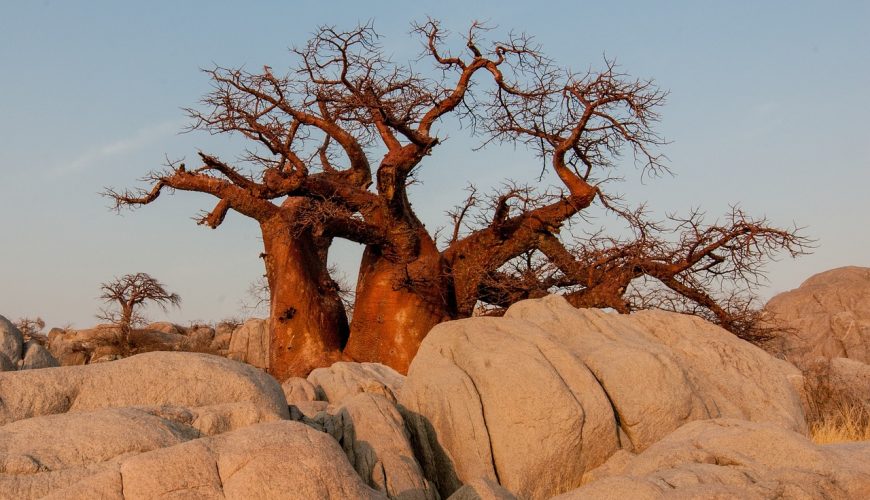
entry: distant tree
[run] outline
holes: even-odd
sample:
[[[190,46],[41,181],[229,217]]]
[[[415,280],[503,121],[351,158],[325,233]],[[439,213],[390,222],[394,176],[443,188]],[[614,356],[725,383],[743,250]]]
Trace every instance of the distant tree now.
[[[157,304],[165,311],[171,306],[179,306],[181,302],[180,296],[165,289],[164,285],[146,273],[136,273],[114,278],[112,281],[101,284],[102,293],[99,297],[110,304],[108,308],[101,310],[97,317],[118,326],[120,330],[122,346],[129,347],[130,337],[130,332],[133,326],[145,322],[138,309],[145,303]],[[112,309],[117,306],[117,310]]]
[[[629,78],[607,59],[601,71],[576,72],[554,65],[526,35],[510,35],[501,42],[485,43],[486,27],[475,22],[450,51],[451,38],[434,19],[412,27],[424,50],[417,67],[392,61],[370,24],[344,31],[322,26],[306,45],[292,50],[297,65],[282,73],[265,66],[261,72],[219,67],[206,70],[214,88],[202,99],[202,109],[189,109],[193,128],[217,134],[239,134],[252,144],[236,165],[201,151],[195,168],[171,160],[164,170],[150,173],[145,189],[106,192],[118,207],[148,205],[168,189],[208,193],[218,201],[198,222],[217,229],[231,210],[255,220],[262,233],[272,332],[270,370],[280,380],[341,359],[382,362],[405,372],[424,336],[439,322],[472,315],[481,308],[496,312],[523,298],[561,292],[577,307],[608,307],[624,313],[638,308],[657,307],[703,315],[745,338],[754,338],[754,313],[746,294],[761,276],[762,265],[781,251],[794,256],[804,252],[808,241],[794,229],[780,229],[735,210],[724,220],[706,224],[699,213],[674,218],[671,225],[649,221],[646,211],[629,209],[604,190],[620,155],[628,153],[647,175],[669,171],[656,149],[665,142],[654,129],[666,94],[651,81]],[[453,213],[453,230],[442,240],[423,225],[412,207],[407,189],[422,166],[439,169],[435,154],[444,137],[438,127],[450,117],[487,143],[526,148],[540,158],[528,166],[531,172],[552,171],[560,185],[542,190],[510,183],[490,197],[473,194]],[[364,245],[350,324],[338,284],[326,260],[335,237]],[[592,205],[623,220],[632,235],[628,239],[600,233],[572,238],[564,228],[583,224]]]
[[[45,321],[40,317],[32,318],[26,317],[18,319],[15,323],[15,325],[22,334],[25,341],[33,339],[40,341],[44,341],[44,335],[42,331],[45,327]]]

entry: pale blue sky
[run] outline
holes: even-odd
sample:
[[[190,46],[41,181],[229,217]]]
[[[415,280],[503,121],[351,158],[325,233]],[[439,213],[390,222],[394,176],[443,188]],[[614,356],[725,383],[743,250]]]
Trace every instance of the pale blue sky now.
[[[651,77],[671,92],[659,131],[673,142],[663,149],[676,176],[640,182],[639,173],[629,167],[618,189],[634,202],[647,201],[660,213],[700,206],[714,216],[738,201],[749,213],[768,216],[775,224],[807,226],[806,233],[820,240],[814,255],[771,265],[765,296],[794,287],[811,274],[846,264],[870,266],[870,225],[868,221],[870,174],[870,93],[870,2],[491,2],[447,1],[429,5],[410,2],[98,2],[1,0],[0,5],[0,289],[0,314],[11,317],[42,315],[52,326],[71,322],[81,327],[94,323],[99,283],[121,273],[149,272],[184,297],[183,308],[167,315],[174,321],[215,320],[237,314],[248,284],[262,273],[257,226],[240,216],[230,217],[216,232],[198,226],[189,218],[212,204],[205,196],[181,192],[135,212],[115,216],[99,193],[105,186],[128,187],[167,156],[194,158],[198,147],[232,160],[241,150],[238,142],[202,134],[175,134],[186,122],[180,107],[193,106],[210,85],[198,68],[212,65],[285,68],[291,63],[286,48],[303,42],[320,23],[348,27],[370,18],[385,37],[383,43],[398,61],[415,58],[419,46],[407,36],[409,22],[430,15],[461,32],[472,19],[486,19],[502,28],[529,32],[561,64],[579,69],[599,65],[603,53],[616,58],[624,71],[638,77]],[[443,211],[461,201],[467,180],[489,186],[506,177],[532,181],[539,166],[520,151],[493,149],[473,154],[462,131],[450,131],[451,138],[423,169],[423,186],[414,192],[415,205],[430,228],[444,224]],[[348,274],[355,275],[357,251],[343,246],[334,255]]]

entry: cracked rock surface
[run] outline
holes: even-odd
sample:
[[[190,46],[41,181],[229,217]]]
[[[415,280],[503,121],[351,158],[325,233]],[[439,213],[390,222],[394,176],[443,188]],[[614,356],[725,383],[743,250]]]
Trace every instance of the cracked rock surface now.
[[[700,318],[658,311],[645,311],[628,316],[573,308],[559,296],[515,303],[503,318],[474,318],[441,324],[427,336],[411,366],[398,400],[412,432],[424,472],[436,485],[442,497],[447,497],[463,484],[476,479],[495,481],[520,498],[546,498],[579,487],[584,472],[596,468],[620,449],[639,453],[689,421],[726,417],[769,422],[794,432],[807,430],[796,382],[802,377],[796,368]]]
[[[134,498],[121,479],[122,466],[136,456],[204,440],[258,424],[289,419],[287,404],[278,382],[255,368],[218,357],[193,353],[152,352],[109,363],[0,373],[0,499],[29,499],[58,494],[58,498]],[[182,472],[185,466],[177,462],[175,466]],[[174,476],[167,471],[166,480]]]
[[[161,498],[238,499],[375,499],[384,497],[365,485],[344,458],[342,450],[332,438],[298,422],[278,421],[251,426],[221,435],[199,439],[115,461],[101,472],[54,491],[48,498],[60,499],[99,498],[124,500]]]
[[[594,482],[555,498],[560,500],[626,498],[643,500],[664,497],[767,499],[790,498],[870,498],[870,441],[818,446],[799,434],[771,424],[732,419],[716,419],[688,423],[636,456],[615,457],[583,479]]]
[[[807,368],[819,359],[847,358],[864,363],[870,363],[870,268],[850,266],[830,270],[810,277],[796,289],[776,295],[766,304],[765,309],[774,315],[772,322],[783,329],[771,343],[769,349],[794,363],[801,368]]]

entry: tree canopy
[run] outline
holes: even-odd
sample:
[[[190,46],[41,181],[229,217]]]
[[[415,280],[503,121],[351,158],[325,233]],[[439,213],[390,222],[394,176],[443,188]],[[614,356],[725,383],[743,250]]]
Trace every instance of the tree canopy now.
[[[98,318],[106,320],[120,327],[124,342],[128,341],[131,326],[145,322],[140,310],[145,303],[155,304],[165,310],[172,306],[179,306],[181,302],[181,297],[175,293],[168,292],[163,284],[148,274],[139,272],[116,277],[112,280],[101,284],[101,299],[108,303],[108,308],[104,309],[98,314]],[[117,310],[112,309],[117,306]]]
[[[487,41],[488,27],[475,21],[462,35],[451,35],[434,19],[413,25],[412,33],[422,42],[422,57],[412,64],[390,59],[371,23],[346,30],[321,26],[306,44],[290,50],[295,64],[286,71],[214,67],[205,71],[213,86],[198,107],[188,109],[193,129],[218,134],[241,134],[252,144],[237,163],[200,151],[200,164],[190,169],[178,161],[148,175],[144,189],[108,192],[118,207],[151,204],[166,190],[197,191],[214,195],[217,204],[198,218],[198,223],[217,229],[231,210],[256,220],[262,230],[272,329],[271,370],[279,379],[339,360],[379,361],[405,371],[424,336],[436,323],[485,311],[494,315],[517,300],[560,292],[576,307],[607,307],[623,313],[651,307],[702,315],[746,339],[762,338],[751,299],[766,262],[780,253],[794,256],[805,252],[810,241],[795,228],[782,229],[733,207],[724,219],[707,222],[699,210],[657,222],[644,207],[632,208],[607,192],[607,182],[630,155],[645,175],[669,172],[660,150],[665,142],[655,129],[666,94],[651,80],[630,78],[608,59],[598,71],[575,72],[549,59],[528,35],[510,34],[500,41]],[[453,226],[442,240],[425,228],[409,202],[408,187],[418,170],[438,161],[439,125],[451,119],[482,139],[481,145],[519,147],[532,151],[540,160],[527,167],[532,180],[544,169],[556,174],[557,187],[507,182],[499,192],[485,197],[473,186],[465,202],[450,212]],[[348,317],[326,259],[336,237],[364,245],[352,318]],[[625,221],[631,236],[592,231],[579,237],[562,230],[568,224],[583,225],[585,212],[594,205]],[[481,164],[496,175],[499,167]]]

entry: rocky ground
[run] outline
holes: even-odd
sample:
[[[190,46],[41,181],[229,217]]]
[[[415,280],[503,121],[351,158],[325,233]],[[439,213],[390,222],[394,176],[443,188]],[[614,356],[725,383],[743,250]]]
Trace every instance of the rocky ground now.
[[[280,383],[261,370],[268,361],[266,324],[254,319],[237,328],[185,328],[156,323],[136,334],[135,344],[143,351],[169,346],[168,352],[144,352],[121,360],[108,346],[109,328],[50,333],[45,342],[25,341],[12,324],[0,318],[0,499],[59,498],[397,498],[401,499],[608,498],[870,498],[870,441],[819,445],[807,438],[815,408],[808,377],[823,374],[828,387],[870,408],[870,268],[844,268],[813,277],[796,290],[772,299],[769,309],[790,325],[765,351],[695,317],[652,311],[623,316],[592,310],[576,310],[556,296],[518,303],[502,318],[475,318],[441,324],[426,338],[406,377],[378,364],[341,363]]]

